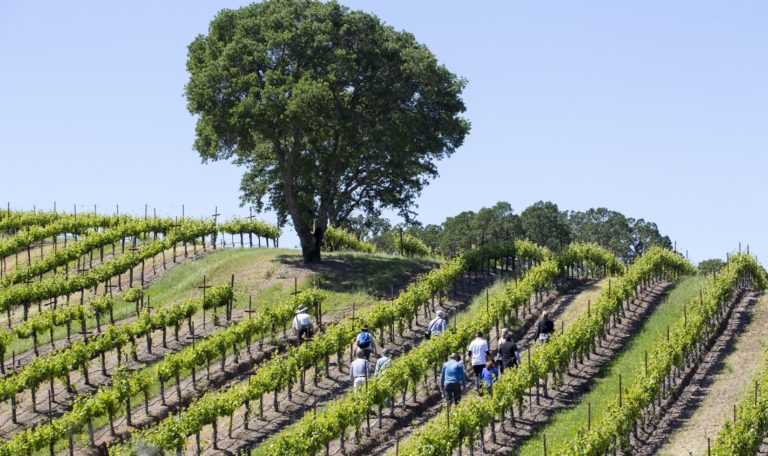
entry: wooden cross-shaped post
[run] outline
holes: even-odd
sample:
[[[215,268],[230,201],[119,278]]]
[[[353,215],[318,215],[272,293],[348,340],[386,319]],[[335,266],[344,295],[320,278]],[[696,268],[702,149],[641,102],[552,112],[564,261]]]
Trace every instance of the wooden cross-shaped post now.
[[[252,308],[252,295],[249,295],[249,301],[248,310],[244,311],[244,312],[248,314],[248,319],[250,320],[252,319],[252,315],[255,311]]]
[[[151,315],[151,310],[155,308],[151,305],[151,297],[148,293],[146,297],[147,298],[147,302],[146,307],[148,315],[152,316]]]
[[[206,295],[206,291],[208,288],[212,288],[212,286],[206,284],[206,277],[204,274],[203,281],[203,285],[197,287],[202,290],[202,294],[203,294],[202,300],[203,304],[203,329],[205,329],[206,323],[206,312],[205,305]]]
[[[113,297],[113,293],[112,292],[113,288],[118,288],[118,285],[113,285],[112,282],[111,277],[105,285],[106,292],[107,291],[108,292],[110,297]]]

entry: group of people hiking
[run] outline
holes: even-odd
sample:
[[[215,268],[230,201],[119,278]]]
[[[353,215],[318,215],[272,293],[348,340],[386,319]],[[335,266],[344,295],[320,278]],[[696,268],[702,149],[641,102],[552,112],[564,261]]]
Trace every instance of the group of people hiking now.
[[[485,393],[492,394],[493,385],[504,370],[516,367],[521,364],[520,352],[512,334],[508,329],[504,329],[500,337],[494,359],[491,356],[491,352],[488,341],[484,338],[482,332],[478,331],[475,338],[470,344],[466,353],[470,361],[474,379],[474,385],[480,396]],[[441,371],[440,386],[444,397],[448,404],[458,404],[462,393],[467,385],[468,381],[462,361],[462,356],[458,353],[452,353],[450,358],[443,366]],[[554,331],[554,323],[545,310],[536,328],[536,340],[545,343],[549,342],[551,335]]]
[[[492,394],[492,388],[501,373],[520,364],[520,351],[510,331],[504,328],[500,337],[494,358],[492,357],[490,347],[482,332],[478,331],[475,338],[470,344],[466,353],[469,358],[473,373],[474,385],[479,394]],[[372,373],[370,367],[370,355],[377,352],[375,338],[367,326],[363,325],[354,342],[355,350],[355,357],[350,366],[350,379],[355,390],[365,385],[368,378],[377,376],[390,365],[391,361],[384,347],[380,352]],[[440,387],[445,400],[450,404],[457,404],[468,382],[460,353],[452,353],[450,358],[441,368]],[[300,307],[296,312],[292,325],[299,345],[313,336],[313,327],[311,318],[306,307]],[[554,329],[554,323],[545,310],[537,324],[536,340],[545,343],[549,341]],[[435,317],[428,324],[425,337],[439,336],[449,327],[443,310],[438,310]]]

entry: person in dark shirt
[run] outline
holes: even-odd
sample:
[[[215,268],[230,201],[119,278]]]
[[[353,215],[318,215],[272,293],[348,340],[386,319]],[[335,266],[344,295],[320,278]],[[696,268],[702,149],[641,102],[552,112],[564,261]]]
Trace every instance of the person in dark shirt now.
[[[547,311],[544,311],[542,314],[541,320],[539,321],[537,331],[538,329],[537,340],[544,342],[549,342],[551,334],[554,332],[554,322],[550,319]]]
[[[518,349],[516,344],[510,333],[508,333],[505,338],[499,346],[499,352],[501,356],[501,362],[499,367],[503,374],[504,369],[515,367],[518,365],[518,361],[517,357]]]

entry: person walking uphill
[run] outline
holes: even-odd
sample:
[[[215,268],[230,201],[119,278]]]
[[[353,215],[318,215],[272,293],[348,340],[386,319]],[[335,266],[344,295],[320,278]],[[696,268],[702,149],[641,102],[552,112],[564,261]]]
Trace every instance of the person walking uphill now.
[[[296,312],[292,325],[297,337],[297,346],[302,344],[304,338],[309,339],[312,337],[312,322],[307,307],[301,306]]]
[[[440,384],[443,395],[449,406],[453,403],[454,405],[458,403],[461,397],[462,390],[466,386],[467,382],[466,376],[464,371],[464,367],[460,361],[462,357],[457,353],[453,353],[450,358],[442,367]]]
[[[485,367],[489,352],[489,346],[487,341],[482,336],[484,335],[479,330],[476,334],[476,338],[469,344],[468,354],[471,358],[471,362],[473,370],[475,386],[479,392],[482,392],[481,387],[481,378],[482,372]]]
[[[492,395],[492,385],[498,380],[499,372],[493,361],[489,359],[486,364],[482,372],[482,379],[485,385],[487,391],[489,395]]]
[[[363,326],[355,341],[356,345],[359,349],[363,350],[365,360],[368,361],[371,353],[375,352],[375,340],[372,334],[368,330],[368,326]]]
[[[376,362],[374,374],[375,378],[379,376],[381,372],[390,366],[391,362],[390,358],[388,356],[388,351],[385,347],[381,351],[381,355]]]
[[[518,348],[512,336],[512,334],[507,332],[503,337],[501,342],[499,345],[500,364],[499,366],[502,372],[506,369],[516,367],[519,363],[519,355]]]
[[[554,331],[554,322],[550,319],[547,311],[544,311],[542,314],[541,320],[539,321],[537,329],[538,333],[537,338],[538,341],[549,342],[551,335]]]
[[[438,310],[435,318],[431,320],[428,326],[427,331],[427,338],[430,338],[432,336],[436,336],[440,334],[447,328],[448,324],[443,310]]]
[[[356,353],[356,359],[351,363],[350,370],[350,379],[353,383],[354,391],[365,384],[369,375],[369,363],[364,357],[364,352],[362,349],[358,349]]]

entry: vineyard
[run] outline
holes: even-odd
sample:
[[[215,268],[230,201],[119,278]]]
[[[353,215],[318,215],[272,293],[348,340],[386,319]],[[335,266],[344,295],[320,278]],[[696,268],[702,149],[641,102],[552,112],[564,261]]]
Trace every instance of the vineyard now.
[[[258,454],[263,455],[357,454],[422,455],[485,454],[553,455],[616,454],[759,454],[768,428],[768,372],[761,342],[767,336],[768,300],[760,292],[768,283],[761,266],[747,253],[732,254],[722,270],[702,276],[681,254],[655,246],[627,265],[596,244],[573,243],[555,252],[527,241],[496,239],[474,246],[451,258],[441,258],[414,235],[393,231],[388,253],[342,229],[329,227],[325,241],[326,259],[321,266],[302,266],[293,250],[279,248],[280,229],[249,218],[228,221],[5,211],[0,212],[0,426],[2,455]],[[518,345],[520,365],[505,370],[483,395],[474,388],[466,346],[481,333],[495,354],[502,332],[509,331]],[[390,365],[353,389],[350,370],[355,354],[354,339],[365,325],[378,344],[369,366],[386,352]],[[454,352],[460,355],[471,383],[456,405],[445,401],[440,387],[441,367]],[[292,326],[298,308],[305,308],[316,327],[313,336],[299,344]],[[542,312],[547,312],[556,328],[547,343],[536,341]],[[424,333],[439,311],[446,312],[447,328],[431,338]],[[736,373],[725,371],[722,363],[735,363]],[[717,391],[717,398],[708,401],[707,389]]]

